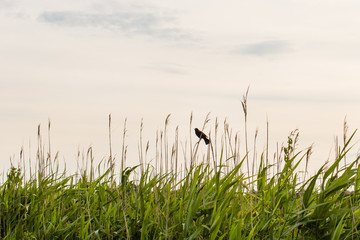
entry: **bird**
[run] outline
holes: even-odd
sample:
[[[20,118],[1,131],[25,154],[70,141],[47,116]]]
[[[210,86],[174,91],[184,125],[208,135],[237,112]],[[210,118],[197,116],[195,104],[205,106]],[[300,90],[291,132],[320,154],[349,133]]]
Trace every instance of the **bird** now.
[[[195,133],[199,138],[204,140],[206,145],[208,145],[210,141],[208,137],[201,131],[197,128],[195,128]]]

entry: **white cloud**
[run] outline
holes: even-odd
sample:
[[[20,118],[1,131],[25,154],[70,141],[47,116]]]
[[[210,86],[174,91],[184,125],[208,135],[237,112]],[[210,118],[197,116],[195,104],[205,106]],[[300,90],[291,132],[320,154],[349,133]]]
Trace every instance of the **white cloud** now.
[[[254,55],[258,56],[271,55],[277,54],[285,52],[289,50],[288,46],[289,44],[285,41],[273,40],[269,40],[271,41],[266,41],[249,44],[243,46],[233,51],[234,53],[238,53],[248,55]]]
[[[13,7],[13,2],[8,0],[0,0],[0,10],[11,7],[12,5]]]
[[[102,28],[122,31],[129,35],[146,35],[164,39],[179,40],[192,38],[189,34],[176,26],[176,20],[174,17],[166,16],[161,16],[155,13],[149,12],[143,12],[129,11],[110,13],[93,13],[69,11],[53,11],[49,12],[44,12],[39,16],[39,20],[49,23],[65,26],[86,27],[98,27]]]
[[[143,68],[152,70],[157,71],[162,73],[180,75],[187,75],[188,73],[186,70],[186,66],[179,64],[175,64],[163,62],[159,63],[156,63],[150,64],[143,66]]]

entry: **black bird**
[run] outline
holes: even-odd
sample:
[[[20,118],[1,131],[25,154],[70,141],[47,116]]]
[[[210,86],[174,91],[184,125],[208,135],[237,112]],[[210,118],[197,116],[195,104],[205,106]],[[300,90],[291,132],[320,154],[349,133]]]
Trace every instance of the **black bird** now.
[[[201,131],[197,128],[195,128],[195,133],[199,138],[204,140],[206,145],[209,144],[210,141],[208,137]]]

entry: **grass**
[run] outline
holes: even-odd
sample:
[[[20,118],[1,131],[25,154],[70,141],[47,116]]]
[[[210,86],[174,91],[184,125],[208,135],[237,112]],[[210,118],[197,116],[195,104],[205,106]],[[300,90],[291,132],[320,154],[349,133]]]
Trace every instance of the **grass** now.
[[[92,148],[87,153],[89,165],[78,174],[67,176],[65,171],[60,171],[55,157],[51,155],[50,146],[46,153],[41,139],[40,128],[38,133],[39,137],[36,168],[25,170],[25,164],[21,167],[9,169],[5,180],[0,187],[0,239],[231,239],[360,239],[360,171],[359,158],[351,159],[348,155],[355,132],[349,137],[344,137],[344,146],[340,148],[334,162],[324,164],[315,175],[301,178],[298,169],[301,162],[305,161],[307,166],[311,148],[304,152],[297,151],[296,144],[298,137],[298,131],[291,132],[285,145],[277,154],[273,163],[269,160],[267,148],[258,160],[253,154],[253,161],[259,160],[258,168],[251,167],[248,142],[246,142],[246,155],[240,156],[237,135],[233,136],[226,123],[224,123],[224,136],[218,153],[216,138],[218,126],[216,121],[214,142],[210,144],[205,154],[201,155],[197,149],[202,142],[197,141],[192,147],[190,138],[191,153],[184,152],[184,160],[179,159],[178,129],[176,129],[175,142],[171,148],[168,144],[167,126],[169,117],[165,120],[165,129],[159,133],[156,142],[156,151],[155,164],[146,163],[146,154],[149,144],[143,150],[141,133],[139,145],[139,166],[126,167],[126,146],[123,144],[119,173],[116,173],[115,162],[111,149],[111,116],[109,116],[109,128],[110,155],[104,171],[93,165]],[[184,168],[179,171],[180,161],[185,162]],[[243,108],[246,115],[246,97],[243,103]],[[26,171],[31,173],[30,178],[26,180]],[[189,122],[192,130],[192,115]],[[123,131],[125,140],[126,124]],[[209,122],[207,117],[204,126]],[[347,164],[343,164],[346,158]]]

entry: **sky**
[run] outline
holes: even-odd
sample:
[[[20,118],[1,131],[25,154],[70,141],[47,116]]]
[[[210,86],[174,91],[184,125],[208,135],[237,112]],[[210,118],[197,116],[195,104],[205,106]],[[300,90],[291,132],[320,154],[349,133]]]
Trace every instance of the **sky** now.
[[[276,152],[276,144],[285,142],[289,133],[298,128],[300,133],[299,150],[305,149],[314,143],[312,166],[315,172],[333,153],[335,135],[342,139],[343,123],[346,117],[350,134],[359,126],[360,52],[360,2],[351,0],[335,1],[257,0],[251,1],[225,0],[171,1],[167,0],[131,1],[95,0],[91,1],[77,0],[48,1],[34,0],[0,0],[0,142],[1,172],[6,172],[10,165],[10,158],[16,163],[22,146],[28,159],[35,159],[37,140],[37,127],[40,123],[43,139],[47,142],[47,123],[51,120],[51,152],[59,151],[59,158],[71,168],[76,166],[77,152],[92,146],[97,160],[101,160],[108,155],[108,114],[112,116],[113,152],[121,153],[122,134],[125,117],[127,121],[128,164],[137,164],[140,122],[143,118],[145,137],[153,148],[157,130],[163,130],[166,116],[171,113],[169,129],[173,132],[177,125],[183,142],[189,138],[189,114],[193,113],[195,126],[201,126],[208,112],[213,127],[216,117],[222,123],[226,118],[234,132],[244,133],[244,119],[241,102],[248,87],[248,131],[251,138],[258,128],[260,137],[258,149],[263,149],[267,120],[269,121],[270,149]],[[359,151],[356,144],[354,151]]]

